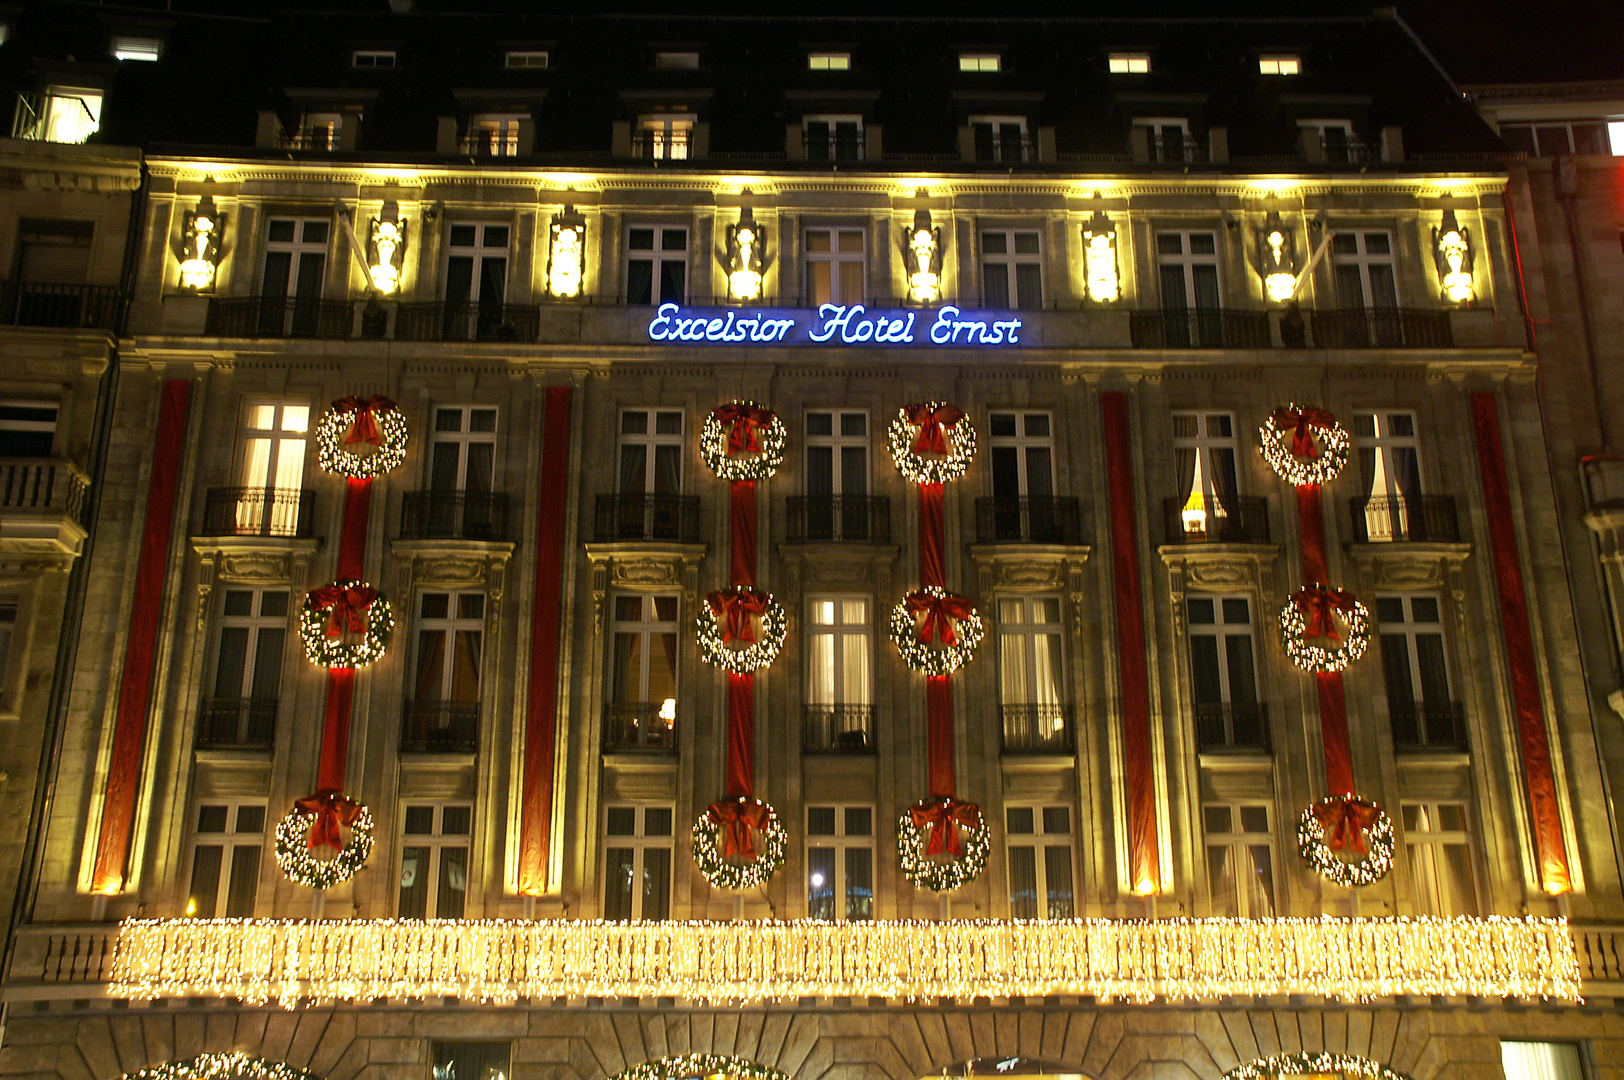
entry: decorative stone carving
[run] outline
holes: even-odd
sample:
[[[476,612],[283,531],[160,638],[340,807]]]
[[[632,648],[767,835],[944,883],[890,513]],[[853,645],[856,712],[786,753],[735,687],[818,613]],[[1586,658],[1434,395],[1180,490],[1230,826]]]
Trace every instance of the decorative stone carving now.
[[[1248,560],[1224,561],[1195,561],[1186,565],[1186,572],[1191,585],[1211,589],[1256,587],[1255,562]]]
[[[240,553],[226,552],[221,557],[220,577],[223,581],[258,584],[270,584],[285,583],[291,580],[291,554],[286,552],[278,553],[260,552]]]
[[[424,559],[417,563],[416,576],[418,586],[434,586],[470,588],[484,584],[489,576],[489,563],[481,559],[446,557]]]
[[[611,566],[613,584],[618,587],[638,587],[677,586],[680,581],[680,567],[679,563],[650,559],[639,559],[628,562],[613,562]]]

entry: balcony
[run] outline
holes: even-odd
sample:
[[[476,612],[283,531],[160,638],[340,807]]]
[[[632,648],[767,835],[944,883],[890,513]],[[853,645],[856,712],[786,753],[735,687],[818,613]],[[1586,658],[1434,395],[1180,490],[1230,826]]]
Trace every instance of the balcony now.
[[[348,339],[352,333],[354,305],[351,301],[277,295],[243,297],[210,297],[205,323],[205,335],[218,337],[257,339],[300,338],[337,340]]]
[[[803,750],[808,752],[871,753],[875,752],[874,731],[874,706],[847,704],[805,704],[803,708]]]
[[[1149,137],[1147,147],[1150,161],[1157,163],[1169,163],[1174,164],[1203,162],[1207,160],[1207,150],[1203,143],[1187,135],[1169,134],[1164,135],[1152,133]]]
[[[890,543],[890,514],[888,497],[858,496],[793,496],[786,499],[787,521],[787,540],[791,543],[820,542],[871,543]]]
[[[1082,543],[1081,514],[1079,501],[1074,497],[1031,496],[977,498],[976,503],[977,541],[981,544],[1014,543],[1077,545]]]
[[[674,715],[662,715],[673,711],[674,702],[637,702],[631,703],[612,702],[604,704],[603,747],[605,752],[639,752],[674,753],[676,749]]]
[[[456,491],[415,491],[404,494],[401,530],[401,538],[405,540],[447,539],[492,542],[506,542],[508,533],[508,499],[506,494]]]
[[[10,554],[69,559],[77,556],[86,536],[85,515],[89,484],[87,476],[69,460],[50,458],[0,458],[0,549]]]
[[[471,302],[400,303],[396,309],[394,339],[405,341],[473,341],[534,342],[538,337],[540,325],[540,310],[538,305]]]
[[[699,499],[695,496],[628,494],[613,494],[596,496],[594,524],[595,542],[640,541],[698,543]]]
[[[1004,704],[1000,706],[1002,721],[1002,752],[1006,754],[1068,754],[1074,752],[1075,742],[1072,721],[1072,704],[1067,702],[1050,704]]]
[[[1350,504],[1355,541],[1361,543],[1408,542],[1459,543],[1460,534],[1454,497],[1447,495],[1417,496],[1359,496],[1350,500]]]
[[[1266,349],[1272,346],[1267,312],[1214,309],[1166,309],[1130,312],[1130,334],[1133,348]]]
[[[1245,497],[1233,496],[1221,502],[1207,501],[1190,511],[1190,517],[1185,517],[1190,500],[1177,497],[1164,499],[1164,520],[1168,544],[1266,544],[1270,542],[1267,500],[1262,497]]]
[[[1261,703],[1197,702],[1193,707],[1198,748],[1202,753],[1270,753],[1270,746],[1267,704]]]
[[[1462,703],[1453,701],[1402,701],[1389,698],[1388,710],[1395,748],[1399,752],[1434,751],[1467,751],[1469,746]]]
[[[1322,348],[1452,348],[1454,343],[1448,310],[1385,308],[1381,309],[1320,310],[1312,311],[1309,317],[1315,347]]]
[[[478,751],[479,702],[429,702],[406,702],[404,710],[400,750],[404,753],[474,753]]]
[[[809,130],[803,132],[803,145],[806,160],[828,162],[854,162],[866,159],[865,133],[861,130]]]
[[[315,497],[313,490],[249,487],[209,488],[205,498],[204,518],[200,536],[239,536],[310,538]]]
[[[57,284],[33,282],[0,281],[0,325],[19,327],[118,330],[126,304],[125,297],[114,287],[77,284]]]
[[[254,697],[250,698],[204,698],[200,704],[196,743],[197,749],[269,750],[273,744],[279,699]]]

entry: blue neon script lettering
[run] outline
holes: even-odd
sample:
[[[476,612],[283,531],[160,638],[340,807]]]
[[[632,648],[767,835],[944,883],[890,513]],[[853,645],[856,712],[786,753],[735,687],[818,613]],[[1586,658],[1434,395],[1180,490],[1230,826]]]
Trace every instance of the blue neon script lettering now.
[[[756,342],[761,343],[781,342],[795,326],[794,320],[766,318],[760,313],[746,317],[729,310],[724,317],[683,318],[679,306],[671,302],[660,306],[648,329],[650,339],[656,341]]]
[[[861,305],[848,306],[825,304],[819,307],[819,316],[823,321],[821,326],[808,332],[809,340],[820,343],[827,341],[838,332],[843,344],[873,343],[877,344],[911,343],[915,340],[912,331],[915,314],[910,312],[903,318],[897,319],[880,316],[864,318],[866,309]]]
[[[932,326],[929,334],[931,342],[938,345],[961,344],[998,345],[1006,343],[1019,344],[1018,333],[1023,324],[1021,319],[994,321],[971,319],[959,319],[960,309],[953,306],[945,306],[939,309],[937,320]]]
[[[836,346],[919,346],[976,347],[1021,346],[1022,319],[993,317],[1006,313],[966,312],[951,304],[935,310],[870,310],[862,305],[823,304],[814,312],[797,309],[684,309],[676,303],[664,303],[646,327],[651,342],[782,344],[812,344]]]

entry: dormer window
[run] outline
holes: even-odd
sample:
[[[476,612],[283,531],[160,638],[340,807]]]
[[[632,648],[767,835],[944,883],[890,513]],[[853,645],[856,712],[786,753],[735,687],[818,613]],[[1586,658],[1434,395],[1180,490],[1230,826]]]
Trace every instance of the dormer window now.
[[[340,149],[343,123],[343,114],[335,112],[312,112],[302,115],[299,131],[286,139],[284,144],[287,148],[318,151],[334,151]]]
[[[1368,147],[1356,139],[1351,123],[1345,120],[1327,119],[1298,120],[1303,137],[1308,144],[1318,143],[1318,160],[1338,164],[1359,163],[1369,160],[1370,156]],[[1304,147],[1310,160],[1315,160],[1315,155],[1309,145]]]
[[[395,50],[354,50],[352,54],[352,68],[393,68],[397,66],[397,54]]]
[[[697,51],[660,51],[655,54],[655,68],[660,69],[697,69],[699,65],[699,55]]]
[[[522,50],[520,51],[506,51],[504,59],[504,66],[508,68],[549,68],[550,52],[543,50]]]
[[[860,115],[825,114],[805,116],[804,121],[804,134],[807,158],[816,161],[854,161],[864,159],[863,121]]]
[[[692,115],[656,114],[639,117],[638,128],[634,135],[634,154],[639,157],[661,160],[683,160],[689,158],[692,133],[696,117]]]
[[[1259,58],[1259,72],[1263,75],[1295,75],[1300,74],[1301,68],[1300,56],[1288,54],[1278,54],[1274,55],[1264,55]]]
[[[12,136],[17,139],[74,144],[82,144],[99,129],[99,117],[102,105],[102,90],[93,88],[49,85],[43,94],[20,94]]]
[[[1001,55],[997,53],[961,53],[959,57],[959,70],[965,72],[1001,72]]]
[[[502,156],[515,156],[521,153],[520,138],[520,124],[527,117],[517,113],[484,113],[475,115],[471,118],[464,148],[465,152],[477,155]]]
[[[811,52],[808,57],[808,70],[821,71],[845,71],[851,69],[851,54],[843,52]]]
[[[975,160],[981,162],[1000,162],[1017,163],[1033,160],[1025,116],[969,116],[969,123],[972,130]]]
[[[1174,163],[1201,160],[1200,146],[1192,139],[1188,120],[1180,118],[1141,118],[1134,121],[1135,127],[1146,129],[1148,160],[1153,162]]]
[[[1150,56],[1146,53],[1137,53],[1119,52],[1109,54],[1108,61],[1109,72],[1113,74],[1145,74],[1150,72]]]
[[[115,36],[112,40],[112,55],[119,60],[142,61],[153,62],[159,59],[162,44],[159,38],[128,36]]]

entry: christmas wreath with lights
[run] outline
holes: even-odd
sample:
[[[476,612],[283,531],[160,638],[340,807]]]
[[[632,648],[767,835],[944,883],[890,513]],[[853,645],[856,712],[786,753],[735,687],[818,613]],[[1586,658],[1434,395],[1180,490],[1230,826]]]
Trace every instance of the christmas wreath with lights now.
[[[1370,1059],[1350,1055],[1321,1052],[1315,1054],[1299,1053],[1281,1054],[1243,1064],[1225,1073],[1221,1080],[1273,1080],[1280,1076],[1324,1076],[1357,1077],[1361,1080],[1408,1080],[1408,1078]]]
[[[277,826],[275,832],[275,851],[278,864],[287,878],[296,884],[323,890],[354,876],[364,865],[373,845],[373,821],[367,808],[336,792],[322,792],[299,800]],[[336,857],[318,860],[313,853],[315,849],[324,846],[336,850]],[[347,827],[350,835],[347,842],[340,843],[340,826]]]
[[[783,607],[770,594],[749,586],[735,585],[708,595],[696,621],[696,631],[703,658],[709,663],[738,674],[748,673],[770,665],[782,649],[787,632],[787,616]],[[758,615],[762,621],[759,638],[753,621]]]
[[[933,585],[908,595],[893,608],[890,623],[890,634],[904,661],[913,670],[935,676],[951,674],[969,660],[983,639],[985,632],[983,623],[970,600]]]
[[[283,1063],[255,1057],[237,1051],[229,1053],[205,1053],[191,1059],[175,1061],[123,1075],[119,1080],[236,1080],[241,1077],[256,1080],[316,1080],[310,1072]]]
[[[695,861],[705,878],[715,889],[741,890],[764,885],[784,862],[787,834],[773,807],[765,802],[747,796],[712,803],[695,823],[692,832],[692,849]],[[756,832],[762,837],[759,849],[755,838]]]
[[[717,407],[706,416],[701,436],[701,453],[706,463],[721,479],[731,481],[754,481],[767,479],[774,475],[784,460],[787,430],[781,419],[772,411],[754,402],[741,400]]]
[[[300,632],[307,656],[313,663],[330,668],[362,667],[381,659],[387,648],[393,628],[393,611],[384,595],[366,583],[355,579],[344,579],[308,592],[301,611]]]
[[[917,886],[939,892],[953,890],[975,879],[985,870],[990,849],[990,833],[978,805],[946,797],[933,797],[917,802],[903,811],[898,820],[898,850],[901,867],[906,877]]]
[[[1327,484],[1337,476],[1348,460],[1351,443],[1349,433],[1341,427],[1334,415],[1326,410],[1300,407],[1293,403],[1275,410],[1259,428],[1260,454],[1279,477],[1294,486]]]
[[[1281,609],[1279,620],[1284,648],[1294,664],[1304,671],[1316,674],[1338,672],[1363,656],[1370,642],[1369,613],[1365,606],[1349,593],[1315,584],[1296,591]],[[1337,643],[1332,647],[1308,643],[1309,637],[1324,638]],[[1337,617],[1345,623],[1346,637],[1336,628]]]
[[[404,462],[408,433],[406,420],[395,403],[386,397],[377,396],[367,399],[352,396],[335,401],[320,419],[316,432],[318,463],[323,470],[355,479],[370,479],[390,472]],[[356,452],[356,446],[371,446],[371,452],[364,454]]]
[[[963,476],[976,452],[976,437],[974,427],[961,409],[946,403],[934,401],[902,407],[888,429],[888,445],[897,469],[908,481],[916,483],[941,483],[956,480]]]
[[[1299,819],[1298,840],[1300,854],[1322,877],[1336,884],[1351,887],[1368,885],[1380,880],[1391,870],[1394,850],[1394,833],[1391,819],[1373,802],[1354,795],[1342,794],[1327,797],[1307,808]],[[1358,862],[1339,858],[1338,851],[1349,851],[1359,856]]]

